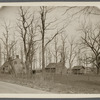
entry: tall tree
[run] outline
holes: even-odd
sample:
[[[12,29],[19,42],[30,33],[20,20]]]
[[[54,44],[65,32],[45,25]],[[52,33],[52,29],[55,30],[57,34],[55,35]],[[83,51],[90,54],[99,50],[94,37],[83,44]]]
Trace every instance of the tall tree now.
[[[94,56],[89,57],[91,58],[91,63],[95,63],[94,64],[97,68],[97,74],[99,74],[100,62],[100,31],[98,27],[93,28],[93,27],[92,23],[91,25],[86,25],[86,23],[82,24],[81,32],[83,33],[83,34],[81,38],[82,38],[82,44],[86,46],[91,52],[92,50],[92,52]]]
[[[67,35],[63,34],[61,34],[61,43],[62,41],[61,46],[61,62],[63,63],[63,67],[65,67],[65,65],[67,58],[67,50],[66,43]]]
[[[57,31],[52,37],[52,38],[47,41],[47,43],[45,43],[44,39],[45,41],[45,37],[47,30],[50,30],[50,26],[55,23],[56,20],[54,20],[50,22],[46,21],[49,19],[47,19],[47,15],[51,13],[49,12],[52,12],[54,8],[53,7],[41,6],[40,9],[40,15],[41,21],[41,25],[39,25],[41,34],[42,36],[42,70],[44,73],[45,65],[45,49],[48,44],[53,40],[55,36],[62,32],[63,28],[62,28],[58,30]],[[52,25],[52,27],[53,27],[53,26]]]
[[[24,59],[23,60],[24,57],[23,50],[22,46],[23,47],[21,44],[20,51],[21,58],[22,64]]]
[[[19,7],[19,17],[17,25],[19,30],[17,31],[20,33],[23,43],[24,52],[25,56],[25,63],[26,67],[27,75],[30,76],[30,74],[32,71],[30,65],[32,61],[31,59],[33,58],[34,50],[34,46],[37,40],[35,40],[36,33],[37,23],[36,25],[37,21],[34,17],[34,13],[31,13],[29,8],[25,7]]]
[[[0,38],[3,43],[4,47],[4,55],[7,57],[5,58],[7,62],[10,56],[11,58],[11,52],[14,46],[17,42],[18,41],[14,41],[9,38],[11,38],[10,35],[11,30],[11,26],[10,21],[8,24],[7,21],[4,20],[3,25],[2,23],[3,31],[3,38]]]
[[[54,49],[55,53],[53,53],[55,59],[56,65],[58,62],[59,50],[60,49],[58,45],[58,40],[57,35],[54,40],[54,47],[55,51]]]
[[[72,39],[68,40],[69,44],[69,49],[68,53],[69,51],[68,56],[69,54],[68,59],[68,60],[70,71],[70,73],[75,59],[77,55],[77,43],[75,42],[75,38],[70,38]]]

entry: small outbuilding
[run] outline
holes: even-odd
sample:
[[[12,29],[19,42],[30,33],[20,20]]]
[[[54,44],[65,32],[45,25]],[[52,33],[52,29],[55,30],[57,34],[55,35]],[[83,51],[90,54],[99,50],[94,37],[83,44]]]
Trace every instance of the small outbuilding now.
[[[56,70],[56,65],[58,64],[54,63],[51,63],[47,65],[45,69],[46,72],[50,72],[54,73]]]
[[[95,67],[85,67],[85,74],[96,74],[97,70],[97,68]]]
[[[85,67],[83,66],[74,66],[72,69],[72,73],[75,74],[84,74],[85,72]]]
[[[49,72],[59,74],[67,74],[67,70],[66,66],[62,66],[64,65],[60,62],[59,63],[55,64],[57,63],[52,63],[48,64],[46,68],[45,67],[46,72]]]

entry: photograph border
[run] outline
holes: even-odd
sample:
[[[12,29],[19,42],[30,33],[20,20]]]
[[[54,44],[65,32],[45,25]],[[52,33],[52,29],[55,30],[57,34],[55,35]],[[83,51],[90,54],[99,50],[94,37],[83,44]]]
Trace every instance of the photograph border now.
[[[56,98],[63,98],[61,99],[66,98],[74,98],[74,99],[75,100],[75,98],[80,100],[82,100],[84,98],[86,100],[90,98],[96,98],[95,100],[97,100],[97,99],[99,100],[98,98],[100,98],[100,94],[0,94],[0,98],[2,99],[3,98],[10,98],[6,100],[9,100],[11,98],[24,98],[22,97],[27,98],[39,98],[37,99],[42,98],[50,98],[60,100]],[[100,6],[100,2],[93,2],[95,1],[91,2],[86,1],[88,2],[47,2],[49,1],[45,2],[33,2],[29,1],[28,3],[28,1],[22,2],[24,1],[19,2],[18,0],[13,2],[11,0],[10,2],[7,0],[6,1],[6,3],[4,3],[5,1],[2,3],[0,3],[0,6],[41,6],[39,5],[44,6],[48,6],[46,5],[51,6],[66,6],[70,5],[71,6],[76,6],[74,5],[79,6]],[[1,0],[0,2],[2,2]],[[79,99],[80,98],[82,99]]]

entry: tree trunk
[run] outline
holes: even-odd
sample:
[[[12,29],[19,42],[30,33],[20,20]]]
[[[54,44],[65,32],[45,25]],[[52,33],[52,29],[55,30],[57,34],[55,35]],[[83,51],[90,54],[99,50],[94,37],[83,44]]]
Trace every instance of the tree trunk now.
[[[44,43],[44,34],[42,37],[42,70],[44,73],[45,67],[45,59],[44,52],[45,54]]]
[[[73,73],[72,72],[72,64],[70,62],[69,67],[69,74]]]
[[[97,76],[99,73],[99,67],[97,67]]]
[[[27,78],[31,77],[31,71],[32,73],[30,66],[29,68],[30,64],[28,60],[26,60],[26,65],[25,63],[26,67],[26,70]]]

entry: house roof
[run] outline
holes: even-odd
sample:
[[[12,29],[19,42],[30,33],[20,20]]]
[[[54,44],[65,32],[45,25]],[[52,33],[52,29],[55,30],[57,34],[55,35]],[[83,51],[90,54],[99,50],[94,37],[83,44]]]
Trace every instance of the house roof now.
[[[75,66],[71,69],[83,69],[81,68],[85,69],[85,67],[83,66]]]
[[[3,67],[4,66],[8,66],[9,64],[9,62],[7,61],[1,66]]]
[[[46,68],[56,68],[56,63],[51,63],[47,65]]]
[[[4,62],[4,63],[0,68],[1,71],[4,67],[9,66],[9,62],[8,61]]]
[[[46,66],[46,68],[63,68],[63,64],[59,62],[60,63],[55,64],[57,63],[51,63]],[[66,68],[65,65],[64,68]]]

